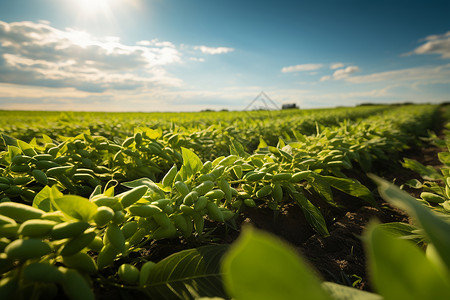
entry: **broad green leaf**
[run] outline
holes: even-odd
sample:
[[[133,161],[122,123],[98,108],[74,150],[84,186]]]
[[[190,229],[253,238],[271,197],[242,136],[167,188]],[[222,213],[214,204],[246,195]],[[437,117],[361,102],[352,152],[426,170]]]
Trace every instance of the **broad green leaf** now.
[[[235,155],[243,158],[247,158],[249,155],[250,154],[246,153],[244,148],[243,145],[234,139],[232,139],[230,145],[230,153],[231,155]]]
[[[22,154],[22,150],[18,147],[14,146],[10,146],[10,145],[7,147],[9,156],[9,161],[7,162],[11,162],[12,159],[17,155],[18,155]]]
[[[262,137],[261,136],[259,140],[259,144],[257,148],[257,149],[264,148],[268,147],[267,143],[266,143]]]
[[[220,266],[221,259],[228,247],[227,245],[210,245],[178,252],[158,262],[152,269],[146,284],[143,288],[148,297],[152,299],[196,299],[200,297],[226,297],[222,284]]]
[[[250,227],[244,229],[237,241],[233,244],[223,260],[222,268],[225,287],[230,297],[237,300],[263,300],[286,299],[331,299],[322,288],[318,279],[315,274],[297,254],[293,249],[278,238],[262,231]]]
[[[235,162],[238,158],[238,157],[234,155],[230,155],[226,157],[219,162],[219,165],[226,166],[228,166],[234,164]]]
[[[354,288],[342,285],[337,284],[332,282],[323,282],[322,287],[331,294],[332,299],[337,300],[383,300],[383,297],[377,294],[371,293]]]
[[[50,212],[54,210],[51,204],[51,200],[52,190],[49,186],[45,186],[34,198],[33,201],[32,206],[40,209],[46,212]]]
[[[421,243],[423,242],[423,238],[415,233],[414,233],[418,228],[412,225],[406,223],[398,222],[394,222],[390,223],[386,223],[378,225],[381,228],[386,232],[390,233],[390,234],[399,238],[406,239],[410,240],[417,244]]]
[[[433,167],[429,166],[425,166],[415,160],[404,158],[404,163],[403,161],[402,166],[411,170],[419,174],[423,179],[428,180],[432,180],[439,179],[442,177]]]
[[[52,143],[53,141],[48,135],[44,134],[42,134],[42,138],[44,143]]]
[[[104,192],[102,193],[106,196],[113,197],[114,195],[115,190],[115,186],[117,186],[119,182],[113,179],[111,181],[110,179],[104,187]]]
[[[417,189],[421,189],[423,186],[422,182],[418,181],[420,180],[415,179],[411,179],[406,182],[405,183],[406,186]]]
[[[411,216],[416,219],[424,230],[425,235],[434,246],[450,271],[450,223],[441,218],[410,195],[384,180],[371,174],[371,177],[378,185],[379,191],[382,197],[387,201],[406,211]]]
[[[148,138],[153,139],[157,139],[161,137],[163,133],[161,129],[161,128],[154,129],[143,127],[139,127],[139,130],[142,130]]]
[[[294,137],[295,137],[297,141],[302,142],[307,142],[307,140],[305,136],[299,132],[295,130],[293,131]]]
[[[16,147],[18,146],[17,141],[17,139],[8,135],[2,133],[2,137],[5,143],[5,145],[12,146],[16,146]]]
[[[354,179],[346,178],[339,178],[331,176],[322,176],[331,186],[335,188],[352,196],[360,198],[364,200],[370,204],[376,207],[376,202],[375,202],[372,194],[368,188],[363,185],[358,181]]]
[[[122,183],[123,186],[130,188],[134,188],[140,186],[145,185],[149,188],[146,194],[147,197],[148,195],[151,199],[155,200],[159,199],[164,198],[165,194],[164,193],[159,186],[150,179],[146,178],[141,178],[131,181]],[[120,194],[115,196],[120,197]]]
[[[69,217],[78,220],[86,221],[90,221],[93,217],[97,211],[97,205],[91,202],[86,198],[75,195],[66,195],[61,197],[53,199],[52,201],[56,208],[62,212]]]
[[[438,157],[441,162],[447,166],[450,166],[450,152],[440,152],[439,154],[438,152]]]
[[[286,146],[286,145],[283,139],[279,138],[277,145],[277,148],[281,148],[280,149]]]
[[[336,202],[333,199],[333,197],[330,185],[326,180],[322,178],[322,176],[316,173],[312,172],[310,177],[309,175],[306,179],[316,192],[330,204],[334,206],[338,206]]]
[[[181,147],[182,153],[183,162],[183,166],[185,169],[189,177],[198,172],[203,168],[203,164],[199,157],[193,152],[190,150],[183,147]]]
[[[367,250],[369,257],[369,269],[371,273],[376,290],[387,300],[408,299],[414,300],[433,299],[447,299],[450,294],[450,280],[439,270],[437,266],[426,257],[424,252],[412,243],[395,237],[386,232],[381,228],[375,225],[371,225],[365,234],[367,242]]]
[[[17,143],[18,145],[21,149],[23,153],[27,153],[26,151],[33,153],[34,155],[37,154],[33,147],[32,147],[27,143],[21,140],[17,140]]]
[[[328,236],[329,234],[324,217],[318,208],[311,203],[305,196],[302,192],[294,191],[296,189],[290,188],[290,192],[296,202],[300,207],[306,219],[311,226],[317,232],[323,236]]]

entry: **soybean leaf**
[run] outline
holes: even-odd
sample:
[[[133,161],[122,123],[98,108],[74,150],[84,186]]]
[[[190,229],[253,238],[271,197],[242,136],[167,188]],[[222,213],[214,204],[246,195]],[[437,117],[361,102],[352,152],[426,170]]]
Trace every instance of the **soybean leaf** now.
[[[66,195],[58,198],[52,199],[52,201],[56,208],[62,212],[67,216],[73,219],[85,221],[90,221],[97,211],[97,205],[91,202],[87,199],[83,197],[75,195]]]
[[[243,145],[234,139],[231,140],[230,149],[230,153],[231,155],[235,155],[243,158],[247,158],[249,155],[250,154],[246,153],[244,148]]]
[[[339,300],[383,300],[383,297],[377,294],[371,293],[354,288],[338,284],[331,282],[323,282],[322,287],[331,294],[332,299]]]
[[[417,244],[423,243],[423,237],[422,237],[414,232],[419,229],[418,228],[412,225],[406,223],[398,222],[391,222],[393,223],[389,223],[379,224],[378,226],[390,234],[399,238],[406,239],[410,240]]]
[[[371,225],[365,235],[367,242],[367,251],[369,255],[369,266],[376,289],[386,300],[407,299],[417,300],[428,299],[447,299],[450,292],[450,280],[439,270],[437,266],[426,257],[424,252],[412,243],[395,237],[386,232],[382,228],[375,225]]]
[[[18,145],[25,154],[26,152],[26,150],[31,150],[32,153],[36,153],[34,149],[30,146],[31,145],[21,140],[17,140],[17,143]]]
[[[448,270],[450,270],[450,223],[446,222],[445,220],[434,213],[410,195],[384,180],[374,175],[369,176],[377,183],[380,194],[385,200],[406,211],[411,216],[416,219],[424,230],[425,235],[429,241],[433,244],[444,262]]]
[[[238,158],[238,157],[234,155],[230,155],[222,159],[219,163],[219,165],[226,166],[228,166],[234,164]]]
[[[190,150],[183,147],[181,147],[182,153],[183,163],[183,167],[187,173],[188,177],[189,177],[201,170],[203,168],[203,164],[199,157],[193,152]]]
[[[418,181],[420,180],[414,179],[412,179],[405,182],[405,185],[411,188],[417,189],[421,189],[423,186],[422,182]]]
[[[339,178],[331,176],[322,176],[331,186],[335,188],[352,196],[357,197],[364,200],[370,204],[376,207],[376,203],[372,194],[369,189],[356,180],[348,178]]]
[[[440,152],[439,154],[438,152],[438,157],[441,162],[447,166],[450,166],[450,152]]]
[[[207,246],[181,251],[174,254],[158,262],[153,268],[143,289],[149,298],[154,299],[196,299],[200,297],[226,297],[223,287],[221,278],[220,263],[221,259],[228,247],[227,245],[210,245]]]
[[[164,198],[164,193],[158,185],[148,178],[141,178],[131,181],[122,183],[123,186],[130,188],[134,188],[140,186],[145,185],[149,188],[146,194],[146,196],[148,196],[153,199],[159,199]],[[115,196],[120,197],[122,194],[118,195]]]
[[[337,204],[333,199],[332,193],[330,185],[327,181],[322,178],[322,176],[314,172],[310,172],[311,176],[308,176],[306,179],[316,192],[330,204],[336,207],[338,205]]]
[[[54,211],[52,206],[51,204],[52,190],[49,186],[45,186],[34,198],[33,201],[32,206],[40,209],[46,212],[50,212]]]
[[[432,180],[441,179],[442,176],[432,167],[430,166],[425,166],[418,162],[414,160],[406,158],[404,158],[404,163],[403,161],[402,166],[411,170],[419,174],[423,179],[428,180]]]
[[[279,138],[277,145],[277,148],[282,148],[286,146],[286,145],[282,138]]]
[[[7,162],[11,162],[11,160],[17,155],[18,155],[22,154],[22,150],[18,147],[14,146],[9,146],[7,147],[8,151],[9,157],[5,157],[5,158],[9,158],[9,161]]]
[[[328,236],[329,234],[325,220],[320,210],[309,201],[302,192],[295,191],[295,188],[289,187],[289,192],[296,202],[300,207],[306,219],[313,229],[317,232],[323,236]]]
[[[2,137],[5,143],[5,145],[12,146],[18,146],[17,141],[17,139],[8,135],[2,133]]]
[[[145,134],[149,139],[153,139],[155,140],[161,137],[162,135],[162,129],[158,128],[157,129],[153,129],[146,127],[139,127],[134,130],[134,133],[141,132],[145,133]]]
[[[225,288],[230,297],[237,300],[262,300],[285,299],[331,299],[321,286],[319,280],[314,274],[315,274],[297,254],[293,249],[278,238],[262,231],[249,227],[243,230],[240,237],[230,248],[229,252],[225,255],[222,265],[223,277]]]
[[[53,143],[53,141],[48,135],[44,134],[42,134],[42,139],[44,143]]]
[[[260,137],[259,140],[259,144],[257,148],[257,149],[269,147],[268,146],[267,144],[262,137]]]
[[[299,132],[295,130],[293,130],[294,137],[295,137],[297,141],[302,142],[307,142],[307,140],[305,136]]]

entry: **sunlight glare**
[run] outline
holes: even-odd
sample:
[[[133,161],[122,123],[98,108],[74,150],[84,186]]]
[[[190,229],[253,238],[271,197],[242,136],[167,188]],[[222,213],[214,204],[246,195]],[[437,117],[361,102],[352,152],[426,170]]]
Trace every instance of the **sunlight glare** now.
[[[80,9],[83,14],[89,15],[108,14],[108,13],[111,9],[111,5],[116,1],[113,0],[77,0],[76,2]]]

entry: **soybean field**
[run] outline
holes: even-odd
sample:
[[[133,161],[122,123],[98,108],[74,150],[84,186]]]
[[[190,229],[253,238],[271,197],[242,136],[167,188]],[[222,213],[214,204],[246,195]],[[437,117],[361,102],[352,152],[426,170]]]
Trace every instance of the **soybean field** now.
[[[0,111],[0,299],[383,299],[446,299],[450,293],[450,110],[445,105],[377,105],[328,109],[302,110],[176,113],[123,113]]]

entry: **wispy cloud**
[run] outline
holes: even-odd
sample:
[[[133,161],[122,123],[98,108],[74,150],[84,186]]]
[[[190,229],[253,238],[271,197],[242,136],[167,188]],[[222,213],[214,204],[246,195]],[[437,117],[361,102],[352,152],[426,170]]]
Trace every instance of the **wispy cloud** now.
[[[359,67],[357,66],[349,66],[344,69],[340,69],[336,70],[333,74],[333,78],[336,79],[341,79],[346,78],[350,75],[354,73],[359,71]]]
[[[339,69],[334,72],[333,75],[326,75],[321,77],[320,81],[325,81],[333,79],[336,80],[343,79],[348,77],[352,74],[359,71],[359,67],[357,66],[347,66],[349,67]]]
[[[280,70],[284,73],[295,72],[312,71],[317,70],[323,67],[323,64],[301,64],[297,65],[284,67]]]
[[[330,69],[336,69],[344,67],[344,64],[342,63],[337,62],[339,63],[334,63],[330,65]]]
[[[405,54],[405,55],[418,54],[435,54],[440,55],[444,59],[450,59],[450,30],[447,33],[439,35],[430,35],[424,39],[425,43],[415,49],[411,52]]]
[[[381,72],[365,75],[348,77],[346,80],[353,83],[368,83],[379,82],[394,81],[398,82],[411,81],[420,81],[424,83],[450,83],[450,63],[442,66],[430,66],[411,68]]]
[[[51,26],[48,22],[35,23],[26,21],[7,23],[0,20],[0,82],[51,87],[71,87],[81,90],[93,92],[101,92],[109,89],[126,90],[156,84],[180,85],[181,80],[172,76],[165,70],[164,66],[181,62],[181,53],[169,42],[161,42],[156,40],[141,42],[137,45],[128,45],[121,43],[118,37],[97,38],[85,32],[69,29],[60,30]]]
[[[192,47],[196,50],[200,50],[202,53],[206,54],[215,55],[220,54],[224,54],[235,51],[235,49],[234,48],[226,47],[211,47],[205,46],[201,45],[203,46],[196,46]]]

